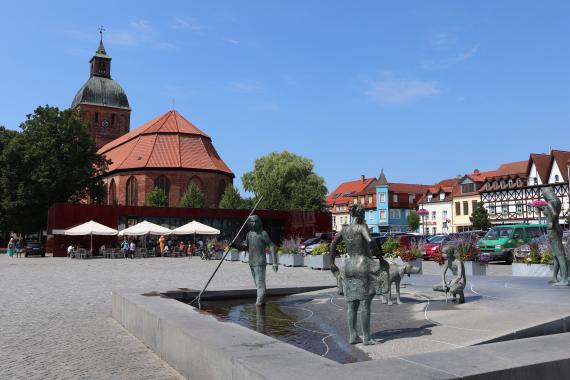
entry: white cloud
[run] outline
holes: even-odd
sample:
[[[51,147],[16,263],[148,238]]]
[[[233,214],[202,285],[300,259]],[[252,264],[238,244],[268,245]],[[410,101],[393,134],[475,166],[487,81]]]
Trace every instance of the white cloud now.
[[[478,44],[463,52],[458,53],[450,57],[444,59],[438,60],[425,60],[422,65],[425,69],[431,70],[435,70],[446,69],[460,63],[465,62],[476,56],[479,49],[479,44]]]
[[[257,92],[260,90],[260,86],[255,83],[247,81],[238,81],[236,82],[230,82],[229,84],[229,88],[232,92],[248,94]]]
[[[390,73],[384,73],[379,80],[368,80],[368,89],[364,92],[369,98],[373,102],[383,106],[395,106],[409,104],[419,99],[438,95],[440,92],[435,81],[429,81],[414,79],[399,78]]]
[[[181,30],[200,31],[204,29],[204,27],[198,24],[195,19],[191,18],[182,18],[176,17],[171,21],[170,26],[173,29],[177,30]]]
[[[241,41],[234,39],[229,38],[225,40],[227,42],[234,45],[239,45]]]

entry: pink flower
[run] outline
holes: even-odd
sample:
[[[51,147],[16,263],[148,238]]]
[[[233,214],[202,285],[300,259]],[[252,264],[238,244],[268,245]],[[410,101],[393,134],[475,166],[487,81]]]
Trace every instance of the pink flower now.
[[[541,199],[540,199],[533,201],[531,204],[532,207],[536,208],[545,207],[548,203],[545,201]]]
[[[420,215],[428,215],[429,213],[429,211],[425,209],[421,208],[423,209],[418,210],[417,214]]]

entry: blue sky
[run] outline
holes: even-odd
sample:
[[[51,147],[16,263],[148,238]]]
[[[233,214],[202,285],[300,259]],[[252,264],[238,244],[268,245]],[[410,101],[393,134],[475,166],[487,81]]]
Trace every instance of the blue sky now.
[[[113,58],[112,75],[127,92],[132,110],[132,128],[174,107],[212,137],[218,152],[236,174],[236,185],[241,186],[240,176],[252,168],[255,159],[269,152],[287,150],[311,158],[331,191],[342,181],[358,178],[360,174],[376,176],[383,167],[390,181],[430,183],[475,169],[490,170],[505,162],[527,159],[530,152],[547,152],[549,147],[570,150],[570,22],[570,1],[358,1],[184,1],[174,2],[128,1],[114,2],[102,0],[94,3],[24,1],[3,3],[0,21],[2,39],[0,111],[0,124],[15,129],[37,105],[48,104],[68,108],[76,92],[88,78],[88,62],[98,45],[98,25],[106,27],[104,40],[107,51]]]

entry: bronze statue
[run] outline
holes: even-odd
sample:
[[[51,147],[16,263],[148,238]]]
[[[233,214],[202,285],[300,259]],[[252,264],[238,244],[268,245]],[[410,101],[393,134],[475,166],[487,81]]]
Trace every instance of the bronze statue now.
[[[465,302],[464,291],[466,284],[466,276],[463,262],[460,260],[459,255],[454,244],[447,244],[442,251],[445,260],[444,262],[442,276],[442,283],[433,286],[433,290],[448,293],[452,295],[454,300],[461,304]],[[451,281],[447,282],[446,277],[446,273],[450,268],[456,275]]]
[[[389,267],[389,278],[388,291],[387,298],[385,295],[381,295],[381,303],[391,305],[393,304],[391,297],[392,284],[395,284],[396,292],[396,304],[402,304],[400,297],[400,284],[402,279],[406,274],[409,276],[412,274],[419,273],[421,269],[419,267],[415,267],[409,264],[403,265],[403,266],[391,263]]]
[[[549,282],[554,284],[556,286],[568,286],[568,270],[564,247],[562,242],[563,232],[559,222],[559,217],[561,210],[561,201],[550,186],[540,189],[548,205],[538,207],[538,209],[544,213],[547,221],[547,234],[549,243],[551,247],[552,253],[554,260],[553,277]],[[560,279],[558,279],[558,275],[560,272]]]
[[[339,285],[347,303],[347,314],[349,334],[349,343],[354,344],[362,342],[366,345],[376,344],[370,337],[370,310],[373,297],[378,292],[384,293],[387,282],[388,265],[384,259],[380,257],[380,252],[375,242],[371,239],[368,228],[364,221],[364,210],[361,205],[353,205],[351,209],[352,223],[344,227],[336,236],[330,247],[331,259],[331,270],[338,280]],[[335,261],[337,244],[344,240],[347,247],[347,255],[339,259],[339,266]],[[357,335],[357,314],[361,303],[361,322],[363,334],[363,340]],[[370,255],[371,248],[381,261],[381,265],[374,261]],[[380,277],[383,273],[385,280],[383,285]]]
[[[257,296],[256,305],[261,306],[265,305],[266,293],[266,268],[267,262],[265,250],[268,246],[273,259],[273,271],[278,272],[278,257],[276,253],[275,245],[270,238],[266,231],[263,230],[261,218],[256,215],[252,215],[248,221],[250,231],[247,233],[244,245],[236,244],[232,244],[232,247],[244,251],[248,251],[249,255],[249,264],[251,271],[257,290]]]

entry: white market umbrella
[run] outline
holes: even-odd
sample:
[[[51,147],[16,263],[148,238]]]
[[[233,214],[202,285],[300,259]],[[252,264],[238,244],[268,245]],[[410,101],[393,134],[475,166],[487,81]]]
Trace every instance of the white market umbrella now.
[[[207,235],[215,235],[220,234],[220,230],[214,228],[204,224],[197,222],[195,220],[182,226],[172,230],[172,234],[179,235],[188,235],[192,234]]]
[[[179,235],[190,235],[190,234],[194,235],[194,248],[196,244],[196,234],[203,235],[215,235],[220,234],[220,230],[214,228],[204,224],[198,222],[194,220],[193,221],[177,228],[172,231],[172,234]]]
[[[171,233],[171,230],[156,224],[150,222],[146,221],[141,222],[137,224],[122,230],[118,233],[120,237],[126,235],[131,236],[138,236],[150,234],[155,235],[167,235]]]
[[[91,220],[91,221],[82,224],[69,229],[65,230],[64,234],[73,236],[86,235],[91,235],[91,253],[92,251],[92,245],[93,235],[104,235],[108,236],[117,235],[117,230],[106,226]]]

